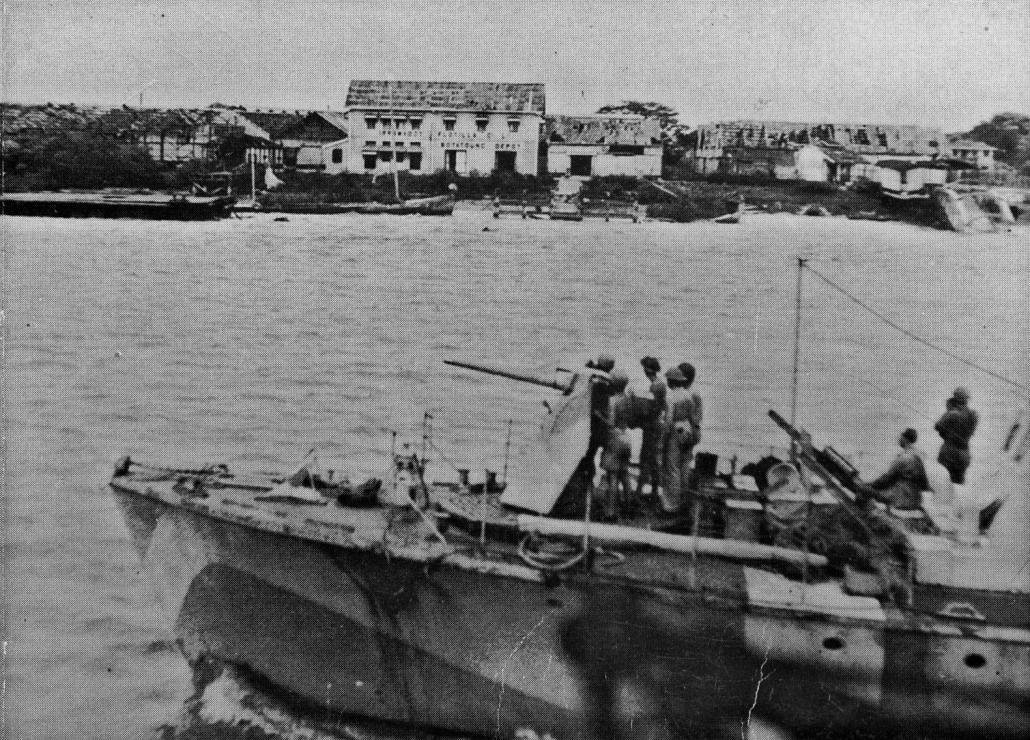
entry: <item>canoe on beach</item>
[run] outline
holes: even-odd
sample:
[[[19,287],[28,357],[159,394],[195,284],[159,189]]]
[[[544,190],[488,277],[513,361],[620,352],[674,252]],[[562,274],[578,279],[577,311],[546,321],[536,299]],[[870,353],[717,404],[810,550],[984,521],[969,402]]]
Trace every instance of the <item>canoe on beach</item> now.
[[[265,210],[269,212],[317,214],[341,214],[354,213],[368,215],[404,215],[447,216],[452,215],[455,205],[455,199],[451,196],[445,195],[415,199],[407,199],[400,203],[383,203],[375,202],[353,203],[335,203],[297,200],[293,201],[279,201],[265,206]]]

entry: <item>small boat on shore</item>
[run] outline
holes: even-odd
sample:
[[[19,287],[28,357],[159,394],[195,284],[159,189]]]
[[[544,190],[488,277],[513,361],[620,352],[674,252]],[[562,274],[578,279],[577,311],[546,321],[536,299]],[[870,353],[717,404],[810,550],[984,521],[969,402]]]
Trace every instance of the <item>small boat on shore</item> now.
[[[345,214],[352,213],[368,215],[404,215],[447,216],[452,215],[455,205],[455,197],[448,195],[410,199],[395,203],[366,202],[360,203],[339,203],[298,200],[276,200],[265,205],[264,210],[270,212],[316,214]]]
[[[74,191],[7,193],[0,195],[0,210],[4,215],[85,218],[91,217],[175,220],[211,220],[229,217],[236,199],[226,196],[202,196],[112,189],[99,191]]]

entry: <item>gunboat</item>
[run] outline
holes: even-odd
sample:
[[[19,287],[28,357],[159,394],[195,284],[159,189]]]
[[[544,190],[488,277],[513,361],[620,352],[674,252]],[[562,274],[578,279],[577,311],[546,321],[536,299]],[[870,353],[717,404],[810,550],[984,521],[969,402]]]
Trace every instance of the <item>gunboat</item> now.
[[[509,738],[530,730],[557,738],[714,736],[740,736],[754,713],[801,734],[861,726],[868,737],[1022,737],[1030,720],[1030,415],[1024,408],[1010,427],[993,484],[997,512],[987,527],[966,512],[928,516],[920,528],[888,509],[869,512],[855,504],[853,469],[829,447],[818,449],[808,435],[773,413],[797,451],[794,465],[748,477],[697,470],[697,508],[690,522],[660,521],[646,512],[618,525],[592,521],[589,504],[572,519],[554,516],[592,473],[584,458],[589,436],[590,388],[604,373],[588,369],[543,380],[506,369],[451,363],[549,387],[561,393],[541,419],[538,438],[506,481],[430,481],[423,456],[403,450],[383,479],[358,486],[327,480],[309,465],[292,475],[240,474],[221,465],[189,470],[121,459],[109,484],[185,656],[195,667],[228,664],[241,667],[314,711],[363,716],[450,733]],[[818,539],[815,517],[851,519],[870,556],[861,564]],[[805,509],[804,526],[772,541],[759,522],[792,502]]]

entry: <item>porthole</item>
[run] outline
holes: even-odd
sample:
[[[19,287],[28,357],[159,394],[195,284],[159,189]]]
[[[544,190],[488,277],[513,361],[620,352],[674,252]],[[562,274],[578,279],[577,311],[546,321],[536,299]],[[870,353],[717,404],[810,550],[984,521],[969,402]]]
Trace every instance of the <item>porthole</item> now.
[[[843,648],[845,644],[841,638],[836,636],[832,636],[824,639],[822,643],[823,648],[833,651],[839,650]]]
[[[983,655],[976,653],[970,653],[964,657],[964,662],[967,667],[974,669],[978,669],[984,667],[987,663],[986,659]]]

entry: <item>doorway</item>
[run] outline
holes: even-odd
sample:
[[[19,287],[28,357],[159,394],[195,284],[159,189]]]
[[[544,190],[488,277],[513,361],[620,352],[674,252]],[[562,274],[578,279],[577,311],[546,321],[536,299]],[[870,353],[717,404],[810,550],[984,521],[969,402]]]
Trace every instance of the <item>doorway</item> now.
[[[588,155],[572,155],[570,158],[570,174],[574,176],[591,176],[592,172],[592,157]]]

